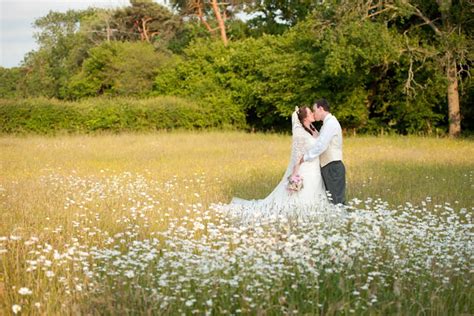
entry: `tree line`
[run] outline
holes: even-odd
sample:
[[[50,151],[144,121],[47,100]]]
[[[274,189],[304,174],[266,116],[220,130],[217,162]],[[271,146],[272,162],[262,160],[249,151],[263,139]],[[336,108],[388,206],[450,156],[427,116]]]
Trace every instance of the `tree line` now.
[[[51,12],[33,23],[38,30],[35,36],[40,48],[27,54],[19,67],[0,69],[0,98],[11,99],[42,97],[77,101],[97,96],[147,98],[155,96],[170,96],[182,98],[213,113],[238,117],[235,123],[242,127],[242,116],[247,127],[259,130],[280,130],[286,128],[289,116],[295,106],[309,105],[317,98],[326,97],[345,129],[355,132],[371,133],[392,132],[406,134],[418,133],[460,135],[461,131],[474,131],[474,85],[472,81],[474,5],[470,0],[233,0],[224,3],[216,0],[171,0],[167,7],[149,0],[131,0],[129,6],[115,9],[72,10],[65,13]]]

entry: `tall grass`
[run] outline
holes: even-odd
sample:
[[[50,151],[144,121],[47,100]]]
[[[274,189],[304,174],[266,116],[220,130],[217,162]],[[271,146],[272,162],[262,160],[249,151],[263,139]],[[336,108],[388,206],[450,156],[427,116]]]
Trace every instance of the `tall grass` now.
[[[173,133],[46,137],[0,137],[0,261],[0,299],[3,312],[8,314],[19,309],[26,314],[149,314],[203,313],[226,314],[291,314],[296,312],[314,314],[356,313],[373,314],[456,314],[473,312],[472,289],[472,222],[474,178],[473,141],[412,137],[358,137],[346,139],[344,151],[348,177],[348,198],[354,210],[347,216],[339,218],[327,214],[302,222],[269,222],[257,227],[235,226],[212,204],[231,200],[232,196],[261,199],[275,187],[286,168],[291,140],[289,136],[222,132],[202,133],[177,132]]]

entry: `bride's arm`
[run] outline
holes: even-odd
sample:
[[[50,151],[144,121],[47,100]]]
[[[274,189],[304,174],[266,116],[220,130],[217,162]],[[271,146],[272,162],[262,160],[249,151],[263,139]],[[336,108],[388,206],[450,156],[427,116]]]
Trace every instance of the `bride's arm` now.
[[[293,151],[292,156],[293,168],[291,176],[293,177],[293,176],[297,175],[299,171],[300,165],[299,161],[304,158],[304,154],[306,153],[305,146],[305,145],[308,140],[308,135],[306,131],[298,131],[293,134],[292,151]]]
[[[292,177],[296,176],[297,174],[298,176],[299,169],[301,164],[298,162],[294,165],[293,170],[291,176]],[[302,158],[298,159],[299,162],[300,159]]]

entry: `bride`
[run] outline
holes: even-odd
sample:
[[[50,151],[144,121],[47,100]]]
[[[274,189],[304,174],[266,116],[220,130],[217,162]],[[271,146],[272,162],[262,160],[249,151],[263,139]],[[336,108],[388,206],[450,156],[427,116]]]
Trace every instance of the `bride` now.
[[[246,221],[258,220],[266,217],[283,216],[305,216],[327,207],[329,203],[327,198],[323,180],[321,174],[319,157],[309,162],[304,162],[299,169],[298,174],[303,180],[303,186],[299,191],[289,190],[288,186],[289,178],[292,174],[295,165],[301,158],[315,143],[318,136],[318,132],[312,125],[315,119],[311,111],[308,107],[296,108],[292,115],[292,147],[290,160],[284,176],[280,182],[276,187],[266,198],[258,200],[246,200],[234,197],[230,204],[220,206],[226,213]]]

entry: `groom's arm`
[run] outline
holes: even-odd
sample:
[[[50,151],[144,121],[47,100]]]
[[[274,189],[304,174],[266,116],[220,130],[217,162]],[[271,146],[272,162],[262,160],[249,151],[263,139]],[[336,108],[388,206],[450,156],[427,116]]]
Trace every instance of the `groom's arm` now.
[[[330,124],[334,121],[330,121],[324,129],[322,129],[318,138],[315,145],[302,157],[301,162],[310,161],[317,157],[327,149],[332,138],[336,135],[337,131],[337,126],[334,124]]]

